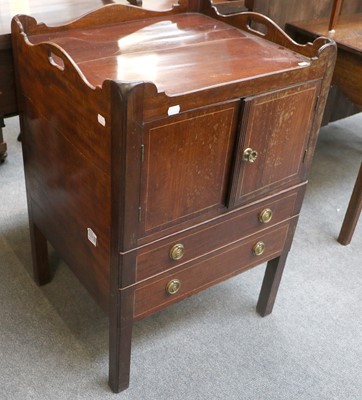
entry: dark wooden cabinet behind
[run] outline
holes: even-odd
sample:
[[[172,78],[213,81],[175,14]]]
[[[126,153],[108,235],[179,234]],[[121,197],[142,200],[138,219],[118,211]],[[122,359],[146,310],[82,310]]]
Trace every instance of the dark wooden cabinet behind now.
[[[317,19],[318,18],[329,17],[331,13],[333,1],[329,0],[317,0],[312,2],[304,0],[253,0],[253,11],[261,13],[268,16],[276,22],[279,26],[283,28],[287,22]],[[342,10],[342,14],[352,14],[358,12],[362,12],[362,4],[360,0],[344,0]]]
[[[263,316],[271,313],[301,206],[335,60],[336,47],[329,39],[319,39],[305,46],[295,44],[274,24],[258,14],[246,13],[225,17],[217,14],[206,0],[197,12],[189,12],[188,3],[184,1],[167,12],[155,12],[123,5],[108,6],[66,25],[50,28],[25,15],[12,21],[13,42],[19,87],[24,160],[35,280],[39,284],[48,283],[47,240],[53,245],[110,318],[109,383],[115,393],[128,387],[133,322],[265,261],[267,266],[256,309]],[[253,22],[267,26],[267,34],[261,33],[250,27]]]

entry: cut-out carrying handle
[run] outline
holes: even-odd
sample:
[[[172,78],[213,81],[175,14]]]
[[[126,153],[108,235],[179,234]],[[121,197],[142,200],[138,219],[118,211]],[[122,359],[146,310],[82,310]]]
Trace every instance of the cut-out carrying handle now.
[[[55,53],[51,51],[49,51],[48,54],[48,59],[50,64],[58,68],[62,71],[64,71],[64,68],[65,66],[63,58],[59,57],[60,56],[55,55]]]
[[[67,52],[55,43],[44,42],[37,44],[33,47],[37,47],[42,56],[42,58],[46,57],[48,64],[53,68],[55,68],[65,74],[65,75],[72,76],[72,79],[81,80],[85,84],[91,88],[95,90],[95,87],[89,83],[89,82],[77,65],[72,59]]]
[[[244,20],[244,28],[251,33],[272,41],[279,41],[290,40],[289,36],[285,34],[285,32],[281,30],[281,28],[270,19],[264,15],[254,12],[243,12]]]
[[[297,43],[289,36],[274,22],[269,18],[261,14],[254,12],[243,12],[243,13],[224,16],[218,15],[218,18],[240,29],[240,28],[254,35],[265,39],[311,58],[318,57],[320,52],[325,45],[330,45],[334,43],[331,39],[325,38],[318,38],[313,43],[301,44]]]
[[[265,20],[258,20],[252,17],[250,17],[246,22],[245,26],[247,30],[256,35],[266,38],[268,33],[269,29],[268,25],[265,22]],[[260,29],[260,30],[257,28],[264,28],[264,30]]]

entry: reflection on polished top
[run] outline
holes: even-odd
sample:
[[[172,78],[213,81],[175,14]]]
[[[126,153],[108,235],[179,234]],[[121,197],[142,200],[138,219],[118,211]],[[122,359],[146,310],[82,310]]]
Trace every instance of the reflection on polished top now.
[[[100,7],[114,1],[90,0],[36,0],[0,0],[0,34],[9,34],[11,29],[11,20],[14,15],[20,14],[33,15],[39,22],[43,22],[49,25],[62,23],[71,20]]]
[[[166,17],[135,21],[99,28],[69,31],[29,37],[30,41],[35,44],[44,41],[50,41],[59,45],[72,57],[90,83],[95,86],[100,85],[106,79],[133,81],[151,81],[156,85],[159,91],[171,95],[189,92],[279,71],[302,68],[299,64],[305,62],[307,59],[282,47],[239,30],[226,24],[200,14],[189,13]]]
[[[98,8],[102,7],[103,5],[116,3],[129,5],[128,0],[47,0],[0,0],[0,35],[9,34],[12,17],[18,14],[32,15],[39,22],[43,22],[48,25],[56,25],[70,21]],[[177,0],[143,0],[141,7],[152,10],[166,10],[171,9],[173,4],[177,4]]]

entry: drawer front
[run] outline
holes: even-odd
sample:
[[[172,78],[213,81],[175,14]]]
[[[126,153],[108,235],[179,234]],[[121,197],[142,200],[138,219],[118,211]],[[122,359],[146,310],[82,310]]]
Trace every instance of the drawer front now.
[[[180,234],[141,249],[137,258],[137,267],[136,280],[140,281],[178,266],[212,252],[239,240],[244,237],[260,231],[283,221],[293,216],[295,212],[295,207],[298,191],[294,191],[282,197],[273,198],[242,210],[238,213],[234,213],[213,224],[208,224],[206,228],[194,230],[190,233],[186,234]]]
[[[259,264],[280,255],[283,249],[287,236],[289,227],[289,223],[283,223],[275,227],[265,230],[246,239],[242,240],[223,248],[212,254],[179,267],[173,270],[138,284],[135,293],[135,298],[134,317],[138,319],[146,316],[212,285],[219,282]]]

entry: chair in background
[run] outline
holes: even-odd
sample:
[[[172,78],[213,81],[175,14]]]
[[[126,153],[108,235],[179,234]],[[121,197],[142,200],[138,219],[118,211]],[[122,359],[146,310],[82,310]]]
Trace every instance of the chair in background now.
[[[362,161],[359,171],[349,204],[342,226],[338,239],[338,242],[343,245],[347,245],[350,243],[362,209]]]
[[[341,11],[342,4],[343,0],[334,0],[333,4],[332,9],[331,15],[328,28],[329,28],[329,31],[333,31],[336,25],[337,21],[338,18]]]
[[[338,52],[336,65],[332,81],[332,84],[323,119],[322,125],[344,118],[362,110],[362,63],[362,7],[356,7],[357,11],[349,14],[340,15],[342,8],[348,3],[342,4],[342,0],[334,0],[332,4],[332,11],[328,16],[319,18],[319,17],[301,21],[288,22],[286,25],[286,31],[298,42],[303,43],[312,41],[319,36],[326,36],[335,40],[338,47]]]
[[[341,245],[346,245],[350,244],[351,240],[357,224],[359,217],[361,213],[362,205],[362,161],[359,171],[345,217],[339,234],[338,241]],[[329,23],[329,31],[334,32],[337,25],[338,18],[340,13],[343,0],[334,0],[332,11]]]
[[[328,36],[336,41],[338,48],[338,52],[336,65],[332,81],[332,84],[338,87],[349,100],[354,103],[358,110],[362,111],[362,13],[340,16],[343,0],[333,0],[332,9],[330,18],[323,18],[314,20],[295,22],[287,24],[287,30],[293,34],[294,38],[300,41],[304,41],[312,40],[318,36]],[[350,243],[361,211],[362,203],[362,168],[361,166],[357,179],[338,239],[339,243],[346,245]],[[332,120],[327,115],[326,124]]]

